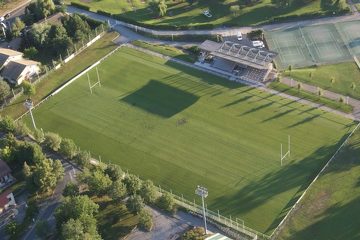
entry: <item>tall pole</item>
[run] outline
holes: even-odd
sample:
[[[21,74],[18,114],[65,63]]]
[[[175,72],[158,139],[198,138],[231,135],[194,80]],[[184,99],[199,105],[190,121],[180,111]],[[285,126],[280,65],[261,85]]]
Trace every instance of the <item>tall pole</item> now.
[[[101,83],[99,75],[98,69],[96,66],[96,70],[98,81],[98,82],[101,88]]]
[[[205,235],[207,235],[207,228],[206,217],[205,200],[204,200],[208,195],[208,191],[205,187],[197,186],[197,189],[195,191],[196,194],[200,196],[201,196],[202,200],[202,209],[204,224],[205,231]]]
[[[89,75],[87,72],[88,84],[89,82],[89,88],[92,95],[92,89],[90,81]]]
[[[206,218],[205,205],[204,196],[202,196],[202,201],[203,215],[204,225],[205,231],[205,235],[207,235],[207,227]]]
[[[291,142],[290,137],[290,135],[288,135],[288,144],[289,158],[291,154],[291,149],[290,146],[291,148],[290,140]]]
[[[29,110],[33,125],[34,129],[37,129],[36,126],[34,118],[32,112],[32,106]]]

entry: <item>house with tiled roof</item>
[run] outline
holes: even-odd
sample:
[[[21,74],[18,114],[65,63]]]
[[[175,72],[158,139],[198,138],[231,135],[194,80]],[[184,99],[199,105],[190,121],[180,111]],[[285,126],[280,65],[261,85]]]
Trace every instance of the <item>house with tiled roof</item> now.
[[[6,191],[0,194],[0,214],[7,210],[8,209],[12,206],[16,206],[16,204],[14,196],[12,192],[10,191]]]
[[[22,59],[23,53],[10,49],[4,48],[0,48],[0,69],[4,67],[11,61],[18,60]]]
[[[21,84],[24,80],[29,80],[33,78],[39,74],[40,70],[40,63],[35,61],[24,59],[18,59],[20,60],[11,61],[3,68],[1,72],[1,76],[6,80],[13,84],[17,85]]]

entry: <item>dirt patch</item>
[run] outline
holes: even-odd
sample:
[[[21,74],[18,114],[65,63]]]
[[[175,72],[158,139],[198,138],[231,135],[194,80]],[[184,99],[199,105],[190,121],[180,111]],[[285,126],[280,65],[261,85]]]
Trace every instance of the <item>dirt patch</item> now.
[[[315,198],[313,198],[311,202],[308,204],[310,205],[306,211],[306,215],[311,216],[316,216],[322,213],[326,208],[331,197],[331,193],[328,191],[322,191],[318,193]]]

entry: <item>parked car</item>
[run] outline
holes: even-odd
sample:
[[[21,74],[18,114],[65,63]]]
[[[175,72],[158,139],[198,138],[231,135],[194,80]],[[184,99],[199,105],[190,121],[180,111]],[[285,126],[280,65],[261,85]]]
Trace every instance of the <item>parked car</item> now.
[[[211,18],[212,16],[212,15],[209,10],[205,10],[203,13],[206,17]]]
[[[252,41],[252,45],[257,48],[264,48],[265,46],[263,42],[264,41],[260,41],[258,40],[256,41]]]
[[[243,40],[242,34],[243,33],[239,32],[237,34],[237,40],[241,41],[242,40]]]
[[[9,13],[8,13],[4,15],[4,18],[7,19],[12,15]]]

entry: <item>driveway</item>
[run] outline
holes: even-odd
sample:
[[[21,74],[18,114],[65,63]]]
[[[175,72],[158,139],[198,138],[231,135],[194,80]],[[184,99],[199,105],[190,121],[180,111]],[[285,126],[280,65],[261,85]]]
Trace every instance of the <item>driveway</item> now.
[[[131,233],[126,239],[129,240],[150,240],[169,239],[169,240],[173,239],[177,239],[183,232],[191,227],[196,226],[203,226],[203,220],[188,213],[180,211],[174,216],[166,215],[168,214],[163,214],[157,210],[149,207],[146,207],[151,211],[153,216],[154,226],[153,230],[150,232],[144,232],[138,229]],[[215,227],[208,224],[208,230],[215,233],[220,231]]]

